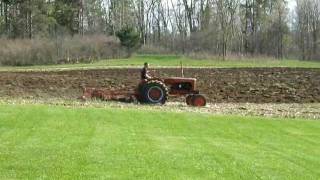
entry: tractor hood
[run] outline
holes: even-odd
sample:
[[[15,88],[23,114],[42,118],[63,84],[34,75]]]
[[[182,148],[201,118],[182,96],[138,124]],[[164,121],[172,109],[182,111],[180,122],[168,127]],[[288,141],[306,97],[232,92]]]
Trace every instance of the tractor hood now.
[[[171,87],[171,93],[174,94],[180,94],[178,95],[185,94],[192,94],[196,92],[196,80],[195,78],[191,78],[175,77],[169,77],[171,78],[166,78],[165,77],[164,82],[167,86]]]
[[[166,83],[170,83],[168,84],[175,83],[184,82],[184,83],[188,82],[193,84],[194,82],[195,84],[196,80],[195,78],[191,78],[175,77],[171,77],[169,78],[165,78],[164,81]]]
[[[172,84],[183,83],[187,83],[191,84],[195,89],[195,86],[197,81],[198,80],[194,78],[190,78],[176,77],[169,77],[171,78],[166,78],[163,80],[165,84]]]

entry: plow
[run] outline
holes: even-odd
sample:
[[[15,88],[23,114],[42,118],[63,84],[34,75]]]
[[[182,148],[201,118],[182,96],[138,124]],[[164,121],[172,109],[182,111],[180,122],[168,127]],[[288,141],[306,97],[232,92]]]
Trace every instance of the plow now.
[[[92,99],[98,99],[106,101],[137,102],[143,104],[165,104],[170,97],[180,97],[184,96],[187,105],[199,107],[206,106],[207,101],[205,96],[201,95],[199,90],[196,89],[196,82],[197,80],[193,78],[174,77],[172,78],[163,78],[165,79],[157,78],[152,78],[143,80],[139,83],[135,89],[131,90],[124,89],[114,90],[103,88],[84,87],[83,92],[81,99],[85,100]]]

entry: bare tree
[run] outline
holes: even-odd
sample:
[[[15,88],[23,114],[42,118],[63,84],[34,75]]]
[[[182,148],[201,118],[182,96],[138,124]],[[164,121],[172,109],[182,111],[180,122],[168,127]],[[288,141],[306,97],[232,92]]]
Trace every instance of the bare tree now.
[[[320,13],[319,11],[320,7],[320,2],[316,0],[297,0],[297,11],[296,9],[297,17],[297,25],[296,23],[297,31],[297,38],[299,43],[299,47],[301,51],[301,56],[303,60],[310,59],[315,59],[319,58],[318,49],[318,37],[320,30],[320,23],[319,19]]]
[[[235,17],[239,3],[239,1],[235,0],[215,0],[215,1],[217,8],[218,20],[220,24],[221,32],[221,42],[220,44],[221,54],[224,60],[227,54],[228,44],[229,40],[232,39],[235,22]]]

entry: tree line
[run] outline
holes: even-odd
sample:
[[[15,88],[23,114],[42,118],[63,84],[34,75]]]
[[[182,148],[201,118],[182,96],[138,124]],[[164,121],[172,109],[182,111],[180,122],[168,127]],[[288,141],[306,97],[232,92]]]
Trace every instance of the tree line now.
[[[229,55],[244,56],[271,56],[277,58],[299,58],[303,60],[320,60],[320,48],[319,44],[320,26],[320,0],[296,0],[297,5],[292,13],[289,8],[288,0],[0,0],[0,36],[11,39],[56,38],[60,36],[67,36],[97,34],[116,35],[125,29],[134,29],[139,35],[141,45],[165,49],[169,52],[182,53],[209,53],[213,55],[218,55],[224,58]]]

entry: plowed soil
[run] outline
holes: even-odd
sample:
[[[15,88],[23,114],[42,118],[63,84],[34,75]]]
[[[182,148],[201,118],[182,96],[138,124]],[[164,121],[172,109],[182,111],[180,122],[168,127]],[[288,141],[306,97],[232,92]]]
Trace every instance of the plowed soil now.
[[[320,102],[320,70],[316,69],[271,68],[248,68],[226,69],[201,69],[194,68],[190,69],[185,69],[185,77],[198,78],[198,89],[205,94],[210,102],[246,102],[261,103],[272,102],[293,103]],[[80,70],[35,72],[0,72],[0,96],[3,98],[25,98],[29,99],[46,98],[53,98],[74,99],[82,95],[82,87],[100,87],[112,89],[134,89],[139,81],[140,69],[104,69],[102,70]],[[154,75],[161,77],[165,77],[180,76],[180,71],[177,69],[170,68],[168,69],[159,69],[155,70]]]

